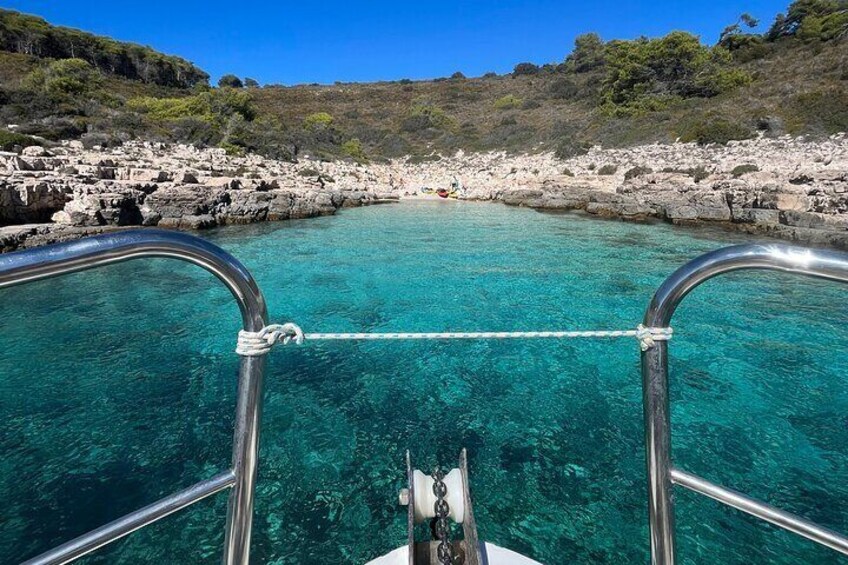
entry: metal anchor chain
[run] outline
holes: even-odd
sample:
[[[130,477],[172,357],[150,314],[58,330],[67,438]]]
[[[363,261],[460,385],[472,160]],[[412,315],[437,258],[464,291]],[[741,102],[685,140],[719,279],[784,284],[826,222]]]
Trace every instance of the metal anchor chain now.
[[[447,494],[447,485],[443,482],[444,474],[438,467],[432,472],[433,484],[433,492],[437,499],[434,505],[434,511],[436,516],[433,520],[431,526],[433,532],[440,542],[437,551],[437,556],[440,563],[444,565],[457,565],[462,562],[462,559],[458,559],[454,552],[450,537],[450,526],[448,520],[448,516],[450,512],[449,504],[445,498]]]

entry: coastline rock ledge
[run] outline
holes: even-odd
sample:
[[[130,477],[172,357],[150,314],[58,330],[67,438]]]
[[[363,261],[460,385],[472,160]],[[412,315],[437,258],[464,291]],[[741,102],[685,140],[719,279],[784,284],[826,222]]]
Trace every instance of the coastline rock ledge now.
[[[345,161],[325,162],[303,158],[298,164],[267,159],[256,155],[230,156],[224,150],[146,142],[130,142],[116,148],[84,148],[80,142],[67,142],[55,148],[28,147],[14,153],[0,153],[0,253],[133,226],[194,229],[335,214],[338,209],[421,197],[421,188],[446,188],[457,182],[463,187],[459,199],[493,201],[545,210],[576,210],[601,217],[640,221],[657,219],[683,225],[709,224],[815,245],[848,249],[848,139],[844,133],[816,141],[794,138],[760,139],[703,147],[692,144],[658,144],[621,149],[592,148],[587,154],[562,161],[549,153],[513,155],[502,153],[456,154],[450,157],[413,158],[366,164]]]

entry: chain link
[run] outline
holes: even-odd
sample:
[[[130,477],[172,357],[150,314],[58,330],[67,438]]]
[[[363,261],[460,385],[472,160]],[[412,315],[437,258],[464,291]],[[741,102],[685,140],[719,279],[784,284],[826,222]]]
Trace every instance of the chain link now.
[[[432,489],[436,499],[434,506],[435,517],[432,524],[433,532],[439,541],[437,552],[437,556],[440,563],[444,565],[453,565],[453,554],[450,536],[450,527],[447,518],[450,511],[449,505],[445,499],[447,492],[447,487],[444,482],[444,474],[438,467],[432,472],[432,477],[434,481]]]
[[[442,565],[457,565],[463,561],[454,554],[453,546],[450,537],[450,525],[448,521],[448,516],[450,512],[450,506],[445,498],[447,494],[447,487],[443,480],[444,474],[438,467],[432,472],[433,484],[433,492],[437,499],[434,505],[435,518],[434,518],[431,526],[435,537],[440,541],[437,550],[437,558]]]

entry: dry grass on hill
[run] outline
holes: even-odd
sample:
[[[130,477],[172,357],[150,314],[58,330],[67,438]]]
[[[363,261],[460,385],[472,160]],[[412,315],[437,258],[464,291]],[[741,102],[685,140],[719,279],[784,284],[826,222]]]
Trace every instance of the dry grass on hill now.
[[[250,100],[234,107],[226,89],[214,89],[211,107],[195,104],[203,110],[165,119],[139,109],[151,106],[126,102],[145,98],[170,99],[173,115],[192,107],[177,108],[188,96],[202,97],[205,87],[179,89],[101,74],[96,86],[86,92],[63,96],[61,103],[29,89],[24,78],[51,62],[24,55],[0,51],[0,117],[8,124],[21,124],[20,131],[54,140],[70,136],[89,136],[93,144],[137,138],[221,146],[233,151],[253,151],[284,158],[294,152],[329,158],[379,159],[411,155],[420,160],[461,150],[525,152],[556,150],[565,157],[593,144],[615,147],[683,139],[707,142],[750,137],[758,130],[772,136],[785,134],[821,136],[848,129],[848,38],[807,44],[793,39],[763,43],[748,62],[733,60],[725,68],[742,71],[752,81],[712,97],[665,97],[655,108],[612,113],[602,102],[602,86],[609,77],[604,67],[578,73],[557,64],[541,68],[538,73],[434,80],[252,88],[240,89]]]
[[[618,146],[672,140],[685,135],[697,124],[717,120],[727,120],[749,130],[770,129],[772,134],[826,134],[848,129],[848,54],[845,41],[821,46],[774,46],[768,56],[741,65],[755,77],[751,84],[712,98],[694,98],[679,101],[665,109],[628,117],[612,117],[604,114],[596,104],[602,73],[549,74],[427,81],[321,86],[270,87],[253,91],[260,113],[276,116],[289,128],[299,128],[307,116],[323,111],[334,117],[334,125],[380,153],[388,155],[457,149],[476,150],[499,149],[529,151],[554,148],[565,136],[610,146]],[[416,107],[426,103],[442,110],[449,120],[447,127],[411,130],[404,124]],[[498,101],[511,95],[521,102],[515,107],[498,108]]]

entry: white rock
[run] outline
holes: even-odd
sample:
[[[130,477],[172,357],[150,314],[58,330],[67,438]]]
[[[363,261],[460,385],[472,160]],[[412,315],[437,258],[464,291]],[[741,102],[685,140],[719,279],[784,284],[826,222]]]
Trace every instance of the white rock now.
[[[40,146],[28,146],[23,149],[21,153],[23,156],[32,157],[43,157],[50,156],[50,153],[44,148]]]

